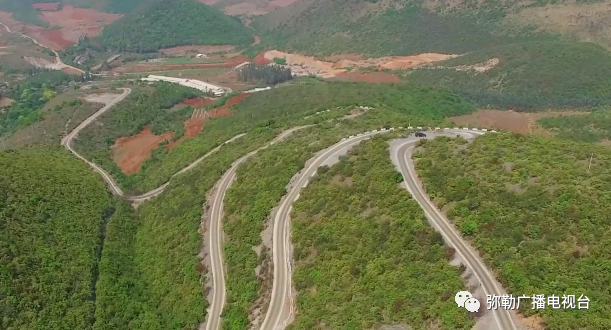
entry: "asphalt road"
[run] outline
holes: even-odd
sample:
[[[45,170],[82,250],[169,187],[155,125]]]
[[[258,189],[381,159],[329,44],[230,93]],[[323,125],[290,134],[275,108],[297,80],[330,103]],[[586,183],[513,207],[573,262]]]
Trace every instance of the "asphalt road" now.
[[[85,162],[103,177],[103,178],[107,183],[113,194],[120,196],[124,196],[124,193],[108,173],[99,166],[94,163],[89,161],[79,154],[73,149],[72,142],[75,137],[86,127],[111,108],[116,104],[126,98],[131,93],[131,89],[127,88],[122,88],[123,92],[120,96],[86,119],[81,123],[70,133],[61,140],[61,145],[68,149],[70,151],[76,156]]]
[[[127,88],[123,88],[123,93],[117,98],[80,123],[76,128],[61,140],[61,145],[70,151],[76,156],[85,162],[102,176],[113,194],[122,197],[131,202],[139,203],[145,201],[162,193],[169,184],[168,182],[150,191],[138,196],[126,196],[119,186],[109,173],[106,172],[103,168],[81,156],[73,147],[72,142],[82,130],[115,105],[123,100],[131,93],[131,89]],[[222,148],[222,146],[244,136],[246,134],[239,134],[226,141],[178,172],[173,175],[174,176],[181,174],[192,169],[205,159]]]
[[[284,329],[291,317],[293,312],[293,303],[291,300],[291,270],[290,253],[291,249],[290,236],[290,220],[289,216],[292,208],[292,204],[296,201],[302,188],[306,186],[309,179],[315,175],[319,166],[326,164],[329,159],[336,158],[347,150],[363,141],[368,139],[375,135],[388,132],[389,131],[378,131],[348,138],[326,149],[313,159],[309,166],[301,172],[297,181],[282,201],[274,218],[273,239],[273,247],[272,247],[274,271],[272,292],[270,304],[267,313],[260,329],[263,330],[271,330]]]
[[[211,207],[211,211],[210,224],[208,229],[209,239],[210,271],[212,279],[212,298],[208,309],[205,326],[205,330],[217,330],[221,328],[221,316],[225,302],[226,296],[225,278],[223,258],[222,235],[222,227],[224,200],[226,192],[230,187],[236,177],[236,173],[239,166],[259,151],[285,139],[296,131],[311,126],[312,125],[291,128],[281,133],[269,143],[262,147],[245,155],[233,163],[229,170],[226,171],[215,187],[214,198]]]
[[[391,144],[391,157],[394,163],[403,175],[404,182],[408,190],[414,198],[420,205],[430,222],[442,235],[447,244],[453,247],[459,254],[466,265],[475,275],[479,281],[483,290],[486,295],[500,295],[505,294],[501,286],[491,274],[475,252],[463,239],[454,226],[434,205],[421,186],[416,173],[412,155],[417,139],[412,137],[406,139],[396,140]],[[491,310],[499,330],[517,330],[516,326],[513,321],[510,312],[504,309]],[[483,134],[478,131],[463,131],[450,131],[452,137],[458,133],[468,138]],[[427,138],[433,138],[437,136],[446,134],[432,134],[428,131]],[[484,300],[480,305],[485,306],[486,302]]]
[[[373,136],[388,131],[377,131],[347,138],[322,152],[300,174],[298,180],[282,201],[274,219],[273,240],[273,252],[274,275],[271,302],[260,330],[283,330],[291,320],[293,312],[294,304],[290,290],[292,289],[291,278],[290,213],[294,202],[298,199],[301,189],[307,185],[309,179],[314,176],[318,167],[324,165],[328,165],[357,144]],[[479,279],[486,294],[504,294],[477,255],[468,247],[449,221],[435,208],[419,185],[411,156],[411,152],[419,138],[412,137],[395,141],[391,151],[391,157],[402,173],[409,191],[419,203],[434,226],[465,260],[468,266]],[[483,134],[483,131],[450,129],[436,132],[426,132],[428,139],[443,135],[453,137],[459,135],[469,139]],[[495,310],[493,314],[500,330],[517,330],[510,315],[506,310]]]

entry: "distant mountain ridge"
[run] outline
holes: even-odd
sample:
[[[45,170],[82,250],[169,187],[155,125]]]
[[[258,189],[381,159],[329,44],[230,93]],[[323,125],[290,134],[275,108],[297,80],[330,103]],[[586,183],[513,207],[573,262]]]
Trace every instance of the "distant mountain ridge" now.
[[[607,22],[611,19],[611,1],[605,0],[579,1],[561,0],[557,1],[545,0],[535,1],[458,0],[450,2],[438,0],[301,0],[286,7],[256,18],[252,25],[260,30],[270,47],[322,56],[337,53],[358,53],[366,56],[409,55],[426,52],[463,53],[483,48],[518,42],[565,39],[595,42],[607,48],[611,48],[611,36]]]
[[[238,19],[227,16],[219,10],[210,6],[191,0],[158,0],[148,5],[144,6],[109,25],[105,28],[97,39],[101,45],[116,51],[147,52],[155,51],[159,49],[185,45],[246,45],[254,42],[254,36],[251,30],[244,26]]]

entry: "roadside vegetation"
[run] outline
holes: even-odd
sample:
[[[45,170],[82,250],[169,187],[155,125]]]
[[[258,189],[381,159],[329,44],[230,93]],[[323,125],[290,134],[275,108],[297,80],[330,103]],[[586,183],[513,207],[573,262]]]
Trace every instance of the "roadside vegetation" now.
[[[295,262],[293,280],[297,295],[297,312],[295,321],[290,325],[289,329],[313,329],[324,323],[329,328],[376,329],[383,325],[405,324],[414,329],[470,329],[475,324],[470,314],[462,309],[457,309],[453,299],[456,292],[464,289],[459,268],[450,265],[448,250],[439,234],[427,224],[424,213],[406,190],[396,183],[397,172],[390,161],[387,140],[379,137],[363,142],[336,166],[319,168],[318,175],[303,191],[292,212],[292,235]]]
[[[202,236],[198,233],[202,215],[202,206],[210,189],[233,162],[243,155],[261,146],[275,135],[275,131],[262,127],[257,133],[223,147],[222,152],[216,153],[194,169],[174,179],[163,194],[139,207],[136,215],[131,215],[126,208],[118,208],[118,212],[124,209],[123,217],[112,218],[108,231],[119,235],[105,247],[101,270],[106,270],[106,277],[102,277],[97,289],[105,296],[98,303],[100,321],[96,325],[96,330],[126,328],[157,330],[174,329],[196,329],[205,318],[207,305],[203,285],[207,270],[201,266],[198,255],[202,244]],[[122,298],[116,300],[115,294]]]
[[[268,293],[271,278],[267,268],[270,261],[264,261],[272,255],[263,245],[261,233],[267,224],[273,208],[277,206],[286,191],[285,189],[291,178],[303,168],[307,160],[313,157],[319,151],[339,141],[343,137],[386,126],[409,122],[409,117],[387,109],[374,109],[353,119],[337,120],[337,116],[330,122],[322,122],[317,126],[296,132],[286,141],[262,150],[238,168],[236,181],[228,191],[225,197],[224,242],[224,254],[227,276],[226,280],[227,302],[223,314],[224,330],[246,330],[250,328],[249,315],[254,309],[263,307],[255,302],[259,296]],[[331,110],[342,115],[349,112],[351,108]],[[260,278],[254,273],[258,265],[262,265]],[[253,248],[260,249],[258,254]]]
[[[433,64],[432,68],[410,70],[406,76],[408,80],[418,84],[447,87],[473,103],[483,107],[537,111],[551,109],[569,109],[590,108],[611,104],[611,52],[599,46],[591,43],[559,42],[528,42],[495,47],[473,52],[456,58]],[[459,71],[454,68],[484,63],[495,58],[499,60],[499,64],[484,72],[477,72],[470,70]]]
[[[62,72],[57,71],[41,73],[28,78],[20,84],[13,85],[1,94],[14,100],[14,101],[8,109],[0,112],[0,136],[5,135],[10,135],[16,131],[39,121],[43,118],[43,113],[40,111],[47,102],[56,96],[58,91],[64,86],[69,84],[73,78]]]
[[[151,312],[146,309],[146,288],[140,280],[141,273],[134,261],[136,255],[137,231],[141,224],[140,219],[129,204],[122,199],[114,198],[113,203],[115,210],[106,227],[104,246],[99,264],[99,276],[96,286],[95,319],[93,330],[103,330],[126,329],[130,328],[130,323],[135,326],[134,320],[140,315],[145,315]]]
[[[146,101],[138,105],[132,105],[139,96],[148,94],[134,93],[125,101],[119,104],[100,119],[101,125],[93,125],[85,129],[76,142],[77,149],[82,151],[97,163],[109,171],[126,192],[143,192],[156,188],[169,180],[172,175],[220,144],[239,134],[248,132],[258,127],[273,126],[279,129],[296,126],[302,123],[318,122],[319,118],[302,119],[306,116],[327,109],[360,105],[375,107],[384,107],[409,116],[414,121],[426,125],[440,123],[445,117],[468,114],[475,108],[448,91],[429,88],[418,88],[407,85],[372,85],[361,83],[324,82],[317,79],[303,79],[292,85],[252,94],[230,108],[233,115],[209,120],[201,133],[185,141],[168,151],[163,144],[153,151],[152,156],[143,163],[139,172],[126,176],[112,160],[109,147],[114,144],[118,137],[134,135],[146,124],[152,125],[152,132],[158,134],[175,126],[178,130],[179,117],[191,115],[185,110],[161,116],[168,111],[160,108],[159,104],[173,99],[146,96]],[[211,108],[222,106],[228,97],[219,99]],[[178,87],[169,87],[171,91]]]
[[[598,109],[587,115],[570,118],[556,117],[558,118],[541,118],[538,122],[542,127],[554,133],[556,137],[561,138],[585,142],[604,142],[611,141],[611,111],[608,107],[603,109]]]
[[[123,101],[116,105],[115,108],[101,116],[95,123],[87,127],[79,134],[79,138],[75,142],[75,147],[81,153],[107,169],[121,183],[126,187],[130,187],[130,177],[124,174],[117,164],[113,161],[111,148],[118,138],[136,135],[148,126],[153,134],[160,135],[169,131],[173,133],[172,140],[178,139],[184,135],[184,121],[190,118],[193,108],[185,107],[179,110],[172,110],[173,106],[189,98],[203,95],[200,91],[174,84],[160,82],[149,86],[145,84],[138,86],[132,86],[132,93]],[[161,147],[165,148],[165,144]]]
[[[0,326],[4,329],[30,329],[34,330],[53,329],[63,330],[90,329],[93,317],[95,296],[94,285],[96,280],[98,256],[100,252],[103,220],[109,213],[110,198],[100,177],[85,164],[58,147],[48,148],[25,149],[17,152],[0,152],[0,236]]]
[[[590,299],[589,309],[562,310],[533,310],[531,304],[521,305],[521,312],[528,317],[534,314],[541,316],[548,330],[574,329],[611,329],[611,293],[608,286],[610,264],[607,256],[611,254],[609,194],[611,178],[611,150],[601,146],[533,136],[502,134],[491,134],[478,138],[470,144],[463,140],[437,139],[423,143],[424,151],[416,154],[418,172],[427,191],[440,208],[448,209],[449,217],[478,250],[487,264],[493,268],[508,291],[516,295],[544,294],[550,296],[575,295],[578,299],[582,294]]]

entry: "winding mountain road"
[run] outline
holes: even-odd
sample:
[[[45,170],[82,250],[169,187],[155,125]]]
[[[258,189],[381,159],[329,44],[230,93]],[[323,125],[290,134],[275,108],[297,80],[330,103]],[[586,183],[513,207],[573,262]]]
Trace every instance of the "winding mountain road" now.
[[[290,212],[293,204],[299,197],[301,191],[322,165],[331,165],[350,149],[375,135],[387,133],[396,129],[392,128],[372,131],[345,138],[334,145],[318,153],[296,177],[295,183],[290,190],[283,198],[274,217],[272,254],[274,271],[272,292],[270,304],[260,329],[265,330],[284,330],[294,315],[294,303],[292,295],[291,266]],[[501,295],[505,293],[475,252],[463,239],[451,223],[432,203],[419,184],[411,155],[419,138],[412,137],[396,140],[391,143],[391,159],[403,175],[405,185],[414,198],[421,206],[430,222],[443,236],[447,244],[455,248],[466,264],[478,279],[486,295]],[[209,230],[210,272],[212,285],[211,300],[205,323],[205,330],[218,330],[221,326],[221,317],[226,297],[222,245],[222,225],[224,197],[236,177],[236,173],[239,166],[259,151],[285,139],[296,131],[313,125],[290,128],[264,146],[247,154],[234,162],[216,184],[212,204]],[[70,133],[61,140],[61,145],[85,162],[103,177],[114,194],[133,202],[140,202],[161,194],[169,182],[140,196],[126,196],[111,176],[99,166],[87,160],[73,149],[72,142],[82,130],[131,93],[131,89],[123,88],[123,93],[80,124]],[[427,139],[442,136],[473,138],[486,132],[466,129],[445,129],[426,132]],[[503,309],[491,310],[499,330],[517,330],[516,326],[509,311]],[[186,172],[217,151],[224,145],[244,136],[240,134],[223,143],[178,172],[174,176]]]
[[[44,45],[32,37],[29,36],[25,34],[19,32],[13,31],[9,28],[9,26],[1,22],[0,21],[0,25],[4,26],[7,31],[7,32],[12,33],[18,34],[23,37],[31,40],[37,45],[41,46],[41,47],[50,49],[54,54],[56,63],[57,64],[62,68],[69,68],[77,71],[82,74],[86,73],[83,70],[66,64],[62,61],[58,53],[52,48]]]
[[[124,196],[123,192],[118,185],[108,173],[95,163],[89,161],[74,150],[72,143],[73,141],[82,130],[89,125],[99,117],[110,109],[116,104],[126,98],[131,92],[131,88],[122,88],[123,92],[120,96],[116,98],[92,115],[79,124],[75,129],[61,140],[61,145],[70,151],[76,156],[85,162],[103,177],[103,178],[107,183],[113,194],[120,196]]]
[[[419,181],[412,156],[417,139],[413,138],[407,139],[395,140],[391,145],[391,158],[393,162],[402,174],[407,189],[414,198],[420,205],[429,221],[437,231],[441,233],[446,243],[455,249],[462,258],[466,265],[475,275],[480,283],[485,295],[496,295],[500,296],[506,293],[496,279],[492,276],[483,262],[475,252],[465,241],[445,215],[437,209],[423,189]],[[500,308],[491,311],[499,330],[517,330],[516,326],[509,311],[505,309]],[[467,138],[472,138],[484,133],[477,131],[461,132],[456,132]],[[486,302],[481,302],[482,307]],[[428,139],[431,134],[427,134]]]
[[[272,293],[270,305],[260,330],[283,330],[293,317],[294,309],[294,303],[292,299],[291,270],[290,215],[292,205],[298,198],[301,190],[316,173],[318,167],[335,161],[340,156],[359,143],[376,135],[385,133],[393,129],[368,132],[347,138],[323,151],[300,173],[296,183],[283,199],[274,219],[273,238],[273,258],[274,272]],[[502,294],[503,292],[488,271],[483,263],[456,232],[451,223],[437,210],[417,183],[411,151],[419,139],[412,137],[405,139],[400,139],[398,147],[392,148],[391,157],[393,161],[400,169],[408,189],[421,206],[432,223],[450,245],[454,247],[464,259],[469,267],[481,282],[486,294]],[[485,133],[483,131],[464,129],[446,129],[426,132],[428,138],[434,138],[438,136],[447,136],[454,137],[459,135],[469,139]],[[504,310],[492,310],[499,330],[517,330],[510,314]]]
[[[222,239],[222,226],[224,199],[226,193],[235,179],[238,167],[247,160],[259,151],[285,139],[296,131],[311,126],[311,125],[292,128],[284,131],[266,145],[256,150],[251,152],[234,162],[229,170],[228,169],[215,186],[214,197],[211,207],[211,214],[209,230],[210,269],[212,289],[212,296],[206,318],[205,330],[217,330],[221,328],[221,316],[225,302],[226,293],[224,271]]]
[[[131,92],[131,88],[122,88],[123,93],[92,115],[86,119],[60,141],[62,145],[80,159],[85,162],[95,171],[100,174],[114,195],[124,198],[133,203],[140,203],[145,201],[162,193],[169,184],[169,181],[157,188],[138,196],[130,196],[125,194],[109,173],[105,171],[102,167],[88,160],[78,153],[73,147],[73,141],[83,129],[95,121],[99,117],[118,103],[125,99]],[[244,133],[233,137],[221,144],[176,173],[171,177],[174,177],[192,169],[205,159],[220,150],[226,144],[230,143],[246,134]]]

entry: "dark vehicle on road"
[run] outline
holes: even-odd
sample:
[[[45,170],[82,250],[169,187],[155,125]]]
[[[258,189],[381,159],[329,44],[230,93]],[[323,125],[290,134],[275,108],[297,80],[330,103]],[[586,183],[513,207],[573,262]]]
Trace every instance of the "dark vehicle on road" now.
[[[415,135],[417,137],[426,137],[426,134],[422,132],[416,132]]]

